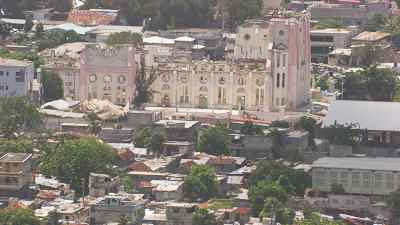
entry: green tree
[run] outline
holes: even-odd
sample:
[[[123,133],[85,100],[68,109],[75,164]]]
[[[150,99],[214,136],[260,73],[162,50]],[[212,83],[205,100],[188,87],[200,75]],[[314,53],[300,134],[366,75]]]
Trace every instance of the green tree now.
[[[141,60],[141,65],[138,71],[135,82],[136,88],[136,94],[133,101],[134,108],[139,109],[141,109],[144,105],[146,103],[150,102],[154,92],[151,88],[151,86],[156,79],[157,77],[155,70],[152,67],[149,72],[150,73],[146,73],[146,71],[145,60],[143,56]]]
[[[44,27],[42,23],[38,23],[36,26],[35,31],[35,37],[39,39],[43,37],[44,35]]]
[[[363,26],[363,30],[366,31],[374,32],[383,30],[385,26],[386,20],[385,16],[381,14],[374,14],[371,18],[367,20],[367,21]]]
[[[284,188],[276,182],[269,181],[263,180],[265,181],[261,181],[257,182],[257,184],[250,186],[248,195],[252,210],[253,210],[253,214],[254,216],[258,216],[263,209],[265,202],[266,198],[273,197],[283,204],[287,202],[288,198],[288,194]]]
[[[250,135],[263,135],[264,133],[262,128],[256,125],[255,125],[250,121],[246,121],[241,128],[240,131],[241,134]]]
[[[40,225],[40,220],[36,217],[35,217],[34,213],[31,209],[27,208],[17,208],[13,209],[6,209],[0,210],[0,224],[9,225]]]
[[[216,155],[221,155],[228,154],[230,153],[229,148],[229,139],[227,130],[224,128],[216,126],[217,127],[210,127],[201,132],[201,134],[199,142],[199,150],[206,153]]]
[[[315,147],[315,143],[314,139],[315,139],[316,120],[311,117],[306,116],[302,116],[299,121],[296,122],[295,127],[295,128],[300,129],[302,129],[308,132],[309,134],[308,138],[308,142],[310,146]]]
[[[7,137],[12,137],[16,132],[27,131],[31,131],[39,128],[42,123],[40,114],[37,110],[36,106],[29,102],[26,98],[20,97],[2,97],[0,100],[0,128],[2,133]]]
[[[335,122],[334,124],[328,127],[322,129],[321,136],[329,140],[330,143],[340,145],[356,145],[360,143],[361,139],[361,134],[356,124],[343,125]]]
[[[13,59],[20,60],[28,60],[33,62],[36,69],[37,68],[44,62],[42,60],[37,53],[38,52],[31,52],[27,53],[21,52],[11,52],[7,50],[4,50],[0,49],[0,57],[3,58]]]
[[[152,130],[150,127],[146,127],[144,128],[143,128],[136,134],[134,139],[135,141],[135,146],[142,148],[147,148],[145,147],[149,146],[152,135]]]
[[[293,194],[300,195],[304,195],[305,189],[311,186],[311,177],[306,173],[302,171],[295,170],[281,163],[282,162],[268,161],[264,160],[257,163],[256,170],[252,172],[248,182],[249,186],[254,186],[260,181],[271,181],[276,182],[284,188],[288,193]]]
[[[126,175],[121,177],[121,184],[123,185],[124,189],[124,191],[128,193],[132,193],[134,189],[134,183],[132,177],[128,176],[130,175]]]
[[[193,166],[191,170],[189,175],[184,178],[184,184],[183,188],[185,197],[192,201],[200,200],[204,201],[216,196],[218,192],[218,188],[217,179],[215,175],[215,171],[211,167],[204,165],[198,166]]]
[[[51,211],[53,212],[50,212],[48,217],[47,220],[47,225],[60,225],[62,224],[58,221],[62,218],[61,217],[56,211]]]
[[[192,219],[192,224],[195,225],[216,225],[218,224],[214,215],[210,213],[207,209],[199,208],[201,209],[197,209],[193,214]]]
[[[106,172],[110,170],[111,163],[112,163],[115,156],[110,146],[102,143],[93,138],[86,138],[84,139],[70,139],[62,140],[56,147],[48,149],[41,158],[40,170],[45,174],[51,176],[55,176],[63,182],[70,183],[72,188],[78,193],[82,193],[82,185],[84,182],[86,189],[88,184],[88,177],[91,172]]]
[[[271,122],[270,127],[279,128],[289,128],[289,122],[284,120],[275,120]]]
[[[30,31],[31,31],[32,28],[34,24],[33,23],[32,17],[28,17],[25,22],[24,26],[24,30],[26,33]]]
[[[0,141],[0,153],[14,152],[19,153],[31,153],[33,152],[34,144],[32,140],[32,139],[24,137],[20,137],[16,139],[4,140]]]
[[[43,93],[42,95],[43,101],[47,102],[55,100],[60,99],[62,98],[64,93],[63,86],[63,82],[57,73],[51,71],[45,70],[44,69],[41,75],[41,82],[43,86]]]
[[[142,46],[142,38],[141,34],[128,32],[121,32],[117,33],[114,33],[110,35],[106,41],[106,45],[107,44],[111,46],[125,44],[132,44],[135,46]]]
[[[89,112],[86,116],[87,121],[88,119],[89,125],[89,129],[90,133],[94,135],[98,135],[100,133],[102,125],[102,123],[100,119],[95,112]]]
[[[396,191],[391,193],[387,199],[387,203],[389,208],[390,208],[392,214],[391,221],[392,223],[390,224],[399,224],[400,222],[400,189]]]
[[[166,139],[165,135],[161,132],[154,132],[151,137],[150,140],[150,144],[149,142],[148,148],[157,156],[161,154],[162,152],[162,146]]]
[[[275,222],[279,222],[281,224],[292,224],[294,219],[295,214],[294,210],[291,209],[287,207],[277,199],[274,197],[267,197],[265,200],[264,206],[260,214],[261,217],[275,218]]]
[[[232,29],[233,30],[239,25],[247,19],[256,18],[260,16],[261,15],[261,11],[263,8],[263,1],[261,0],[232,0],[226,2],[227,6],[226,7],[229,17],[228,23]]]
[[[346,27],[344,23],[341,20],[337,19],[322,19],[312,28],[314,29],[318,29],[333,28],[337,28],[339,30]]]

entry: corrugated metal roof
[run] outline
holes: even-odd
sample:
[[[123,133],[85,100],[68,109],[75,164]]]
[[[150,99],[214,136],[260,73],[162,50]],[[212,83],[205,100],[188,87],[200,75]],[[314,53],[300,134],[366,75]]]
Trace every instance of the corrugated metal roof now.
[[[313,168],[327,168],[350,169],[370,170],[383,171],[400,171],[400,158],[385,158],[381,157],[373,158],[356,158],[348,157],[344,158],[330,157],[326,157],[316,160],[312,165]]]
[[[327,116],[323,120],[322,127],[328,127],[336,123],[345,125],[350,123],[356,124],[357,128],[364,129],[379,131],[400,131],[400,122],[399,118],[400,112],[400,103],[396,102],[361,101],[337,100],[330,104]]]

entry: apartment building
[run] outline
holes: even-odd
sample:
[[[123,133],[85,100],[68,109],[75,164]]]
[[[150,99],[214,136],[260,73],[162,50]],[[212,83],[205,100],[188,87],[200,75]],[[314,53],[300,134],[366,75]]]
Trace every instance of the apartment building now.
[[[0,58],[0,96],[21,96],[32,97],[36,96],[37,99],[40,95],[40,73],[35,73],[34,65],[32,61],[19,60]]]
[[[33,183],[32,168],[32,154],[20,153],[7,153],[0,158],[0,195],[5,196],[20,196],[29,185]]]

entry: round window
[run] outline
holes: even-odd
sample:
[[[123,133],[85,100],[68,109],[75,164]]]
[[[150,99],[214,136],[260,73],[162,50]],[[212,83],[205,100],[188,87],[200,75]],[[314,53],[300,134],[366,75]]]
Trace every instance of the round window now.
[[[95,82],[97,80],[97,76],[95,74],[91,74],[89,77],[89,81],[91,82]]]
[[[109,83],[113,80],[112,79],[110,75],[106,75],[103,77],[104,81],[104,82]]]

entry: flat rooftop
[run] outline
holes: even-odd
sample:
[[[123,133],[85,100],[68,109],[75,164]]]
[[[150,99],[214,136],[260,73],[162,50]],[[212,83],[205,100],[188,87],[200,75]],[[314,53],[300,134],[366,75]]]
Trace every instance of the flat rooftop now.
[[[195,121],[177,120],[161,120],[154,122],[154,123],[158,125],[162,125],[168,127],[175,127],[180,125],[184,125],[184,128],[190,128],[199,123],[199,121]]]
[[[400,158],[391,158],[379,157],[375,158],[369,157],[364,158],[348,157],[344,158],[332,157],[325,157],[317,160],[312,164],[312,168],[320,168],[353,169],[365,170],[388,171],[400,171]]]
[[[24,153],[8,153],[0,157],[0,162],[24,162],[32,157],[32,154]]]
[[[353,41],[378,41],[385,38],[389,37],[390,35],[389,33],[381,32],[371,32],[365,31],[352,38]]]
[[[8,59],[4,58],[0,58],[0,66],[17,67],[26,67],[31,66],[34,64],[30,61],[22,60]]]
[[[340,28],[326,28],[324,29],[314,29],[309,32],[312,34],[348,34],[352,32],[346,29]]]

